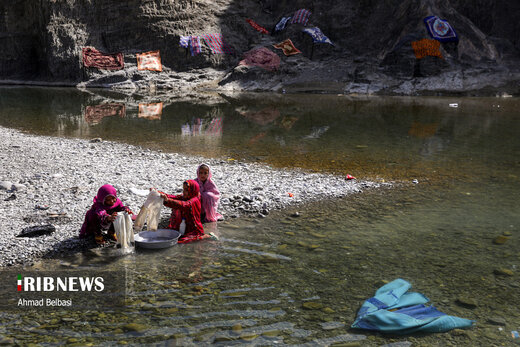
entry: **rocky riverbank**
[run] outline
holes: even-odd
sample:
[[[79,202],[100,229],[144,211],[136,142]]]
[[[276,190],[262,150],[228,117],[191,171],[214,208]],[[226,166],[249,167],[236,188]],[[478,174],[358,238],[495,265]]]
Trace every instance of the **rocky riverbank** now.
[[[0,59],[0,84],[17,84],[111,88],[130,93],[146,94],[161,90],[173,93],[202,90],[300,92],[394,95],[464,95],[471,96],[520,95],[520,28],[517,19],[520,14],[520,6],[504,0],[483,0],[473,7],[462,1],[437,0],[372,2],[360,1],[234,1],[183,0],[173,2],[156,0],[106,1],[95,0],[47,1],[13,0],[0,5],[0,44],[5,48]],[[423,20],[432,14],[448,21],[458,35],[458,42],[441,42],[438,53],[417,59],[411,43],[429,37]],[[215,54],[202,42],[201,54],[192,56],[188,49],[179,46],[180,37],[186,35],[200,35],[219,32],[232,50],[233,54]],[[84,66],[81,49],[91,46],[105,53],[120,53],[125,67],[116,71]],[[245,52],[261,47],[269,49],[280,58],[279,68],[269,71],[256,66],[240,65]],[[162,72],[138,70],[136,53],[160,50]],[[279,31],[272,32],[282,16],[292,16],[300,7],[311,11],[308,24],[294,23]],[[301,29],[317,27],[335,44],[316,43]],[[301,54],[286,56],[272,45],[290,38]],[[245,20],[252,19],[271,33],[262,35]]]
[[[37,257],[55,257],[68,252],[80,250],[93,245],[77,238],[84,216],[100,186],[108,182],[118,188],[118,197],[136,212],[144,201],[148,187],[156,187],[166,192],[180,192],[183,180],[195,177],[195,170],[201,162],[208,163],[214,172],[213,178],[222,193],[220,211],[228,219],[244,216],[261,219],[271,210],[320,199],[344,197],[368,189],[391,185],[359,180],[347,180],[343,177],[285,169],[275,169],[261,164],[240,162],[228,159],[210,159],[173,153],[164,153],[125,144],[95,140],[84,140],[28,135],[15,130],[0,128],[0,266],[8,266],[30,262]],[[57,228],[54,233],[33,238],[15,237],[27,226],[51,224]],[[162,211],[162,220],[167,219],[170,212],[165,207]]]

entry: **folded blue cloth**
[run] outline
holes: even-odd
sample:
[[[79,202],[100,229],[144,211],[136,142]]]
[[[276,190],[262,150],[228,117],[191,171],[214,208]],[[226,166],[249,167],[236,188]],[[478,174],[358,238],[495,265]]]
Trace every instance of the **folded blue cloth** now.
[[[402,279],[397,279],[379,288],[376,292],[375,296],[365,301],[359,311],[355,321],[352,325],[353,328],[358,328],[400,334],[407,334],[417,332],[445,332],[457,328],[464,328],[471,327],[475,321],[447,315],[439,311],[433,306],[424,306],[430,299],[419,293],[407,293],[411,287],[410,283]]]

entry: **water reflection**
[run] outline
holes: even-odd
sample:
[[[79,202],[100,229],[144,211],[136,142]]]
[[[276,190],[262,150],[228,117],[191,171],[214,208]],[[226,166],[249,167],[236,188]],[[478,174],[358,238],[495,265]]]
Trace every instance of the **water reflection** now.
[[[495,161],[492,155],[500,147],[509,146],[504,155],[518,152],[517,142],[506,144],[518,129],[518,100],[488,98],[455,100],[451,98],[350,98],[344,96],[296,95],[245,95],[237,97],[211,95],[208,100],[179,100],[157,97],[153,100],[139,99],[104,91],[86,92],[70,89],[47,90],[35,88],[2,88],[0,95],[0,125],[15,127],[42,134],[91,138],[100,137],[170,151],[179,151],[195,155],[228,157],[265,162],[278,167],[293,166],[342,174],[346,171],[356,177],[396,179],[405,179],[429,176],[451,175],[451,167],[464,163],[458,170],[475,171],[475,164],[464,160],[469,157],[486,157],[488,161]],[[455,101],[459,103],[459,108],[448,107]],[[436,175],[428,175],[435,170]]]

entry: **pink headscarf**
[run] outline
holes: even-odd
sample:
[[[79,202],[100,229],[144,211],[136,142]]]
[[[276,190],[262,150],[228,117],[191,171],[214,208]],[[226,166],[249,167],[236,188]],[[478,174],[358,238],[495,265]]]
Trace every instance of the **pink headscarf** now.
[[[105,198],[108,196],[112,196],[116,198],[117,200],[117,191],[113,186],[109,184],[106,184],[99,188],[99,189],[96,196],[94,197],[93,202],[96,203],[100,203],[104,205]]]
[[[200,189],[202,206],[202,211],[205,215],[204,221],[209,222],[215,222],[220,219],[222,219],[222,215],[217,212],[218,204],[220,197],[220,193],[217,187],[211,178],[212,174],[211,170],[207,164],[201,164],[197,169],[197,177],[195,180],[199,185]],[[202,166],[207,166],[209,172],[208,177],[204,183],[198,178],[200,170]]]

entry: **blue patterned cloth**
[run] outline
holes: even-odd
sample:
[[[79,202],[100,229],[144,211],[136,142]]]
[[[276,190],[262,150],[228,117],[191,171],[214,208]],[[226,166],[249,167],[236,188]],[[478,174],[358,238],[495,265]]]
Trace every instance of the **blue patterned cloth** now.
[[[375,296],[366,300],[360,309],[352,327],[398,334],[406,334],[418,332],[445,332],[457,328],[464,328],[471,327],[474,321],[462,318],[447,315],[439,311],[434,306],[424,306],[430,299],[419,293],[407,292],[411,287],[410,283],[402,279],[397,279],[379,288],[376,292]]]
[[[277,23],[275,27],[274,32],[276,32],[284,30],[288,22],[292,17],[290,16],[286,17],[282,17],[282,19]]]
[[[179,43],[180,47],[187,48],[189,47],[190,37],[191,36],[180,36],[180,40]]]
[[[326,36],[323,33],[318,27],[313,27],[315,28],[309,28],[303,29],[303,33],[304,32],[310,35],[315,43],[327,43],[333,45],[334,45],[330,39]]]
[[[441,42],[456,42],[459,40],[457,35],[455,31],[447,21],[441,19],[436,16],[429,16],[424,18],[424,22],[427,28],[429,34],[432,38],[437,40]]]

